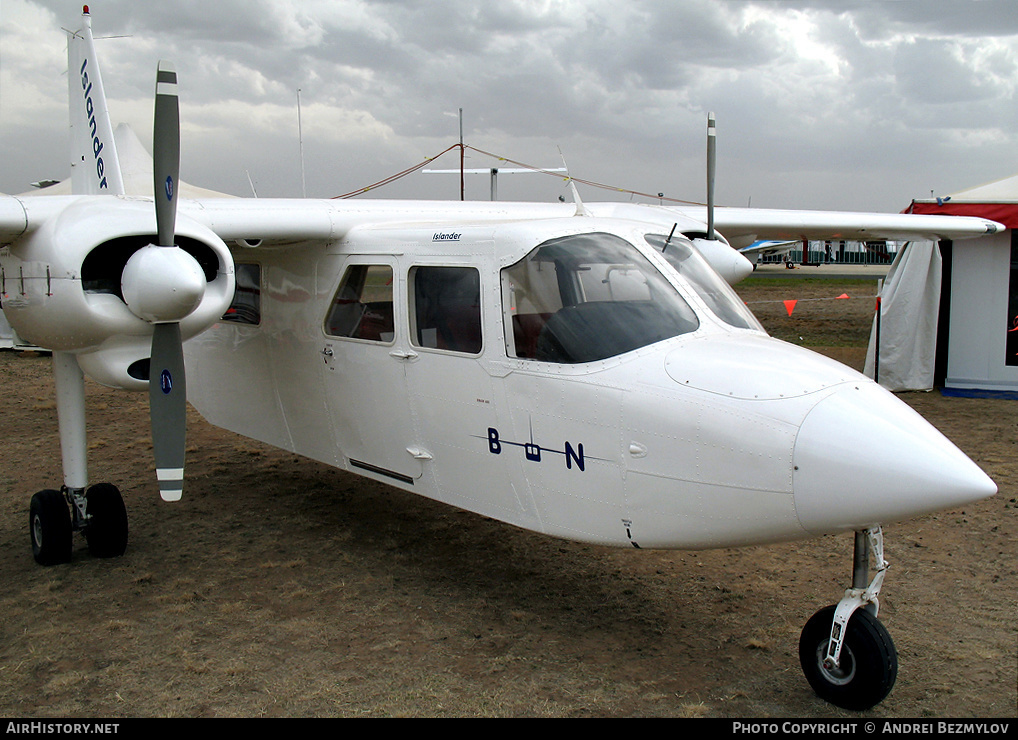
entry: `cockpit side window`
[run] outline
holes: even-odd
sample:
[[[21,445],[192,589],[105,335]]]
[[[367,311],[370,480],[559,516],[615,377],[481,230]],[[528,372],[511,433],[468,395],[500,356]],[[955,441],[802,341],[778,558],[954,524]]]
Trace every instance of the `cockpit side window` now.
[[[764,330],[756,318],[727,282],[716,273],[697,250],[692,242],[682,235],[673,235],[648,234],[645,238],[650,245],[662,253],[667,261],[685,278],[708,307],[717,317],[726,323],[737,328]]]
[[[564,237],[548,241],[538,246],[523,260],[502,270],[501,277],[509,354],[514,357],[569,364],[594,361],[618,355],[661,340],[697,330],[699,324],[695,313],[667,280],[633,245],[612,234],[591,233]]]

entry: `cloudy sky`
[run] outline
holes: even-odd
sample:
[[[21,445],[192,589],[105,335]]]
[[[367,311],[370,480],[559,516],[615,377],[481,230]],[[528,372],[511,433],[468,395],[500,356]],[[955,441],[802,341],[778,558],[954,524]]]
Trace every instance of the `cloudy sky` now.
[[[239,195],[299,196],[302,190],[297,103],[300,88],[306,191],[310,197],[328,197],[363,187],[437,154],[458,140],[457,109],[463,108],[466,144],[543,168],[561,166],[560,149],[574,177],[695,201],[703,201],[706,112],[718,115],[718,203],[738,206],[898,211],[914,199],[953,192],[1018,174],[1018,13],[1012,0],[835,1],[637,0],[208,0],[98,0],[91,5],[93,27],[114,123],[128,122],[149,146],[156,61],[170,59],[180,74],[183,180]],[[81,3],[68,0],[0,0],[0,192],[23,192],[34,179],[67,177],[66,33],[80,26]],[[458,198],[458,176],[415,174],[371,196]],[[500,199],[553,200],[566,191],[560,178],[529,174],[499,178]],[[475,175],[467,182],[467,198],[488,199],[489,178]],[[579,186],[586,201],[630,196]],[[467,167],[491,167],[495,162],[472,152]],[[456,168],[459,156],[449,153],[431,167]]]

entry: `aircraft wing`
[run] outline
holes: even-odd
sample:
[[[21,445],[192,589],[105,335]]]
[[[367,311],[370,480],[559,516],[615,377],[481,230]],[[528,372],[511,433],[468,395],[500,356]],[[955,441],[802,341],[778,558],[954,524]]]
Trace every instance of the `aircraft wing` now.
[[[264,242],[264,246],[282,246],[310,241],[325,241],[340,237],[350,228],[366,218],[370,220],[370,210],[342,208],[342,201],[238,198],[226,196],[196,200],[182,200],[178,206],[181,215],[210,229],[224,241],[239,241]],[[151,205],[152,196],[124,196],[114,199],[109,196],[73,195],[42,197],[33,194],[24,196],[0,195],[0,248],[43,226],[63,209],[79,201],[95,199],[89,207],[97,212],[112,212],[117,210],[116,201]]]
[[[882,239],[902,241],[924,239],[962,239],[1001,232],[1005,226],[990,220],[976,217],[956,217],[952,216],[825,211],[810,211],[743,208],[715,208],[714,224],[734,248],[741,249],[760,239],[773,240],[836,239],[865,241]],[[688,215],[706,221],[706,209],[683,209],[677,209]]]
[[[281,246],[309,241],[320,241],[338,238],[349,229],[352,213],[344,213],[339,201],[290,199],[213,198],[180,202],[180,212],[207,226],[225,241],[247,241],[250,245]]]
[[[798,243],[805,239],[840,239],[858,241],[875,240],[964,239],[1002,232],[1005,227],[997,222],[978,217],[826,211],[782,210],[743,208],[717,208],[715,214],[715,226],[733,247],[741,249],[761,240]],[[214,199],[191,200],[190,215],[206,224],[226,240],[241,238],[260,238],[276,243],[335,238],[357,223],[376,221],[384,210],[388,221],[400,215],[397,201],[322,201],[291,199]],[[405,214],[408,220],[427,221],[455,217],[485,220],[559,215],[557,206],[541,204],[415,202],[413,211]],[[676,212],[701,223],[706,223],[706,208],[695,209],[653,206],[654,211]]]
[[[438,222],[450,219],[498,220],[503,219],[553,217],[563,215],[560,204],[525,204],[428,201],[402,205],[397,201],[360,201],[207,197],[180,201],[181,213],[207,226],[225,241],[250,240],[274,246],[340,238],[356,224],[396,220],[401,216],[413,222]],[[796,241],[815,239],[875,240],[962,239],[997,233],[1005,229],[1002,224],[980,217],[823,211],[805,211],[740,208],[718,208],[715,215],[715,226],[733,247],[741,250],[759,240]],[[1,196],[0,201],[0,244],[11,241],[33,227],[32,211],[38,199],[30,197]],[[706,209],[651,206],[662,213],[680,214],[695,222],[706,223]]]

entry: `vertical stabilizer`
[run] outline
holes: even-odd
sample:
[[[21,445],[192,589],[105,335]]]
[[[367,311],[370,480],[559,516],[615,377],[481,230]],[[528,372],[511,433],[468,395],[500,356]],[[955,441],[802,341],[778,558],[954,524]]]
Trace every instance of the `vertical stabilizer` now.
[[[94,48],[89,11],[86,5],[83,10],[81,28],[68,36],[68,74],[70,115],[72,192],[76,194],[124,194],[124,186],[105,94]]]

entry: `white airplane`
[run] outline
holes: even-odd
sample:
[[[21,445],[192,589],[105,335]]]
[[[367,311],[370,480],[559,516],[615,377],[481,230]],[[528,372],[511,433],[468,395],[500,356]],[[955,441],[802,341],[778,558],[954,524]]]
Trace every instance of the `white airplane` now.
[[[33,553],[43,565],[70,561],[73,531],[83,532],[93,556],[118,556],[127,548],[127,514],[120,491],[111,483],[88,484],[83,375],[106,385],[150,394],[155,463],[161,496],[173,501],[183,494],[185,396],[211,423],[348,471],[534,531],[573,540],[632,548],[718,549],[854,532],[853,582],[838,603],[820,610],[803,629],[799,658],[815,693],[839,706],[862,710],[884,699],[896,679],[897,659],[892,640],[876,616],[885,568],[881,524],[966,504],[996,493],[996,486],[969,458],[904,403],[859,373],[823,357],[770,337],[705,257],[733,281],[750,266],[714,229],[734,242],[764,238],[963,238],[1001,230],[1001,225],[974,218],[667,207],[611,203],[565,204],[180,198],[176,74],[164,63],[157,72],[152,187],[147,196],[131,194],[138,166],[120,163],[85,9],[81,30],[71,35],[72,195],[0,196],[0,300],[18,335],[53,352],[63,471],[63,487],[37,492],[29,505]]]
[[[753,263],[757,263],[762,256],[775,256],[789,253],[789,252],[802,244],[802,240],[757,240],[750,245],[742,248],[738,251]]]

